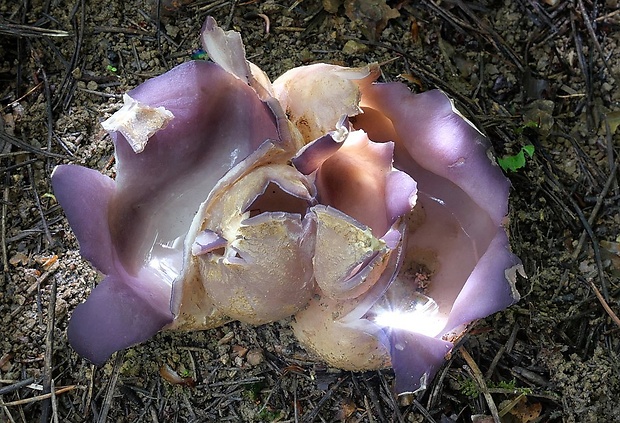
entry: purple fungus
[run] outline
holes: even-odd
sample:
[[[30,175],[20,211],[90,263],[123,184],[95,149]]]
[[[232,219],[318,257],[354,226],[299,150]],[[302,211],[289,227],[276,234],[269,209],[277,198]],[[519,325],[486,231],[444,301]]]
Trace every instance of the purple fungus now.
[[[78,306],[74,312],[68,331],[69,340],[77,352],[96,364],[103,364],[113,352],[131,345],[147,340],[173,319],[169,309],[170,295],[170,286],[147,269],[142,269],[135,278],[125,272],[118,259],[107,224],[110,204],[116,192],[114,181],[96,171],[78,166],[64,165],[56,168],[53,174],[53,186],[56,197],[63,206],[68,219],[80,242],[81,254],[107,276],[92,292],[87,302]]]
[[[95,171],[76,166],[59,166],[52,176],[54,190],[80,243],[82,255],[106,276],[86,302],[78,307],[69,325],[70,341],[76,350],[94,363],[101,364],[115,351],[146,340],[172,321],[170,302],[173,282],[182,276],[184,240],[197,209],[220,178],[267,139],[279,139],[274,114],[256,95],[252,89],[216,64],[203,62],[189,62],[145,83],[127,94],[124,107],[105,123],[114,141],[117,163],[117,176],[115,182]],[[220,323],[224,318],[214,311],[210,298],[197,295],[176,305],[175,313],[191,315],[192,325],[199,321],[208,326],[211,318]],[[203,285],[199,282],[187,285],[201,293]],[[122,306],[133,309],[132,313],[119,311]]]
[[[451,342],[458,340],[472,322],[509,306],[520,299],[515,287],[517,270],[524,275],[519,259],[511,253],[504,225],[508,209],[509,182],[495,162],[487,139],[454,108],[453,102],[441,91],[436,90],[414,95],[403,84],[389,83],[362,87],[362,114],[356,117],[354,126],[366,130],[373,139],[395,141],[395,166],[410,174],[418,183],[419,204],[409,225],[402,268],[393,284],[386,293],[392,300],[391,311],[401,318],[399,326],[411,315],[421,323],[426,322],[425,335]],[[398,298],[403,298],[409,284],[419,293],[433,302],[433,306],[422,306],[423,313],[398,312]],[[401,392],[404,385],[398,379],[406,377],[421,382],[410,386],[417,390],[435,373],[404,374],[396,369],[409,367],[393,362]],[[409,330],[414,331],[415,323],[409,322]],[[392,295],[391,290],[398,290],[399,295]]]
[[[393,215],[404,217],[405,225],[402,241],[404,248],[398,270],[385,291],[338,293],[322,288],[321,298],[312,300],[307,309],[297,315],[293,326],[302,343],[336,367],[357,370],[376,368],[378,362],[389,362],[395,370],[397,393],[412,392],[425,388],[454,344],[465,332],[469,324],[506,307],[518,300],[519,296],[515,288],[517,270],[522,272],[518,258],[511,253],[503,224],[507,213],[509,182],[494,161],[488,142],[473,125],[460,115],[446,95],[437,90],[414,95],[402,84],[364,84],[359,84],[361,113],[349,116],[354,128],[365,131],[373,141],[394,143],[393,161],[399,175],[405,174],[417,182],[418,200],[413,210],[401,209]],[[381,220],[369,213],[369,202],[360,192],[372,192],[374,178],[363,179],[373,171],[365,169],[363,174],[350,180],[347,190],[340,186],[340,208],[356,217],[355,206],[375,224]],[[352,210],[343,205],[346,197],[356,198]],[[401,190],[388,188],[387,195],[398,195]],[[325,253],[326,249],[316,248],[315,259]],[[317,177],[318,193],[321,200],[321,178]],[[289,82],[288,90],[302,89]],[[313,66],[302,68],[304,73],[311,73]],[[346,173],[347,165],[339,167],[339,173]],[[380,350],[389,357],[377,358]],[[347,287],[345,281],[339,281],[339,288]],[[357,355],[346,351],[363,351]],[[362,349],[363,342],[370,343]]]
[[[358,371],[394,367],[397,394],[425,389],[455,344],[473,322],[517,302],[516,273],[523,271],[519,260],[510,251],[504,224],[507,213],[509,184],[492,157],[487,140],[455,110],[451,101],[439,90],[414,95],[403,83],[374,84],[380,73],[376,63],[356,69],[320,64],[291,69],[272,83],[260,69],[246,60],[240,34],[220,29],[210,17],[202,28],[202,44],[215,63],[188,62],[135,88],[124,97],[124,106],[103,124],[115,142],[116,180],[76,165],[59,166],[52,175],[53,188],[78,239],[82,255],[106,276],[83,305],[76,307],[67,334],[77,352],[99,365],[115,351],[146,340],[161,329],[208,329],[234,319],[258,325],[293,315],[292,327],[301,344],[335,368]]]

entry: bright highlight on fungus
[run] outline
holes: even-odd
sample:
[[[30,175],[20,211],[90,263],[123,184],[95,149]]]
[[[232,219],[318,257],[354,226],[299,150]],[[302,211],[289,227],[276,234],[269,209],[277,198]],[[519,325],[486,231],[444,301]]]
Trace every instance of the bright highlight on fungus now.
[[[381,327],[385,327],[410,331],[432,337],[438,334],[444,325],[439,313],[439,308],[435,301],[421,294],[414,293],[412,298],[400,305],[394,305],[386,302],[385,309],[378,304],[373,307],[374,317],[368,317],[376,324]]]
[[[516,272],[521,270],[520,260],[510,252],[504,224],[507,213],[509,182],[488,154],[489,142],[454,110],[452,102],[438,90],[415,95],[401,83],[376,83],[380,71],[375,63],[356,70],[322,63],[291,69],[272,83],[260,69],[247,61],[239,33],[224,31],[209,17],[202,30],[203,48],[214,62],[190,61],[127,92],[124,107],[104,123],[116,147],[116,180],[75,164],[58,166],[52,176],[54,191],[79,242],[82,256],[107,276],[74,311],[67,333],[74,350],[95,364],[102,364],[116,351],[147,340],[160,330],[202,330],[236,320],[258,325],[293,316],[292,329],[302,345],[333,367],[357,371],[394,367],[397,394],[424,389],[471,323],[515,303],[519,297],[515,287]]]

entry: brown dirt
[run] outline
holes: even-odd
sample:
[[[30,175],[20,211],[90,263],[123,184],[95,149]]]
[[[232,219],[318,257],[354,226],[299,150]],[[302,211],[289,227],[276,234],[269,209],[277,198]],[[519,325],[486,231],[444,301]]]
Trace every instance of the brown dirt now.
[[[0,171],[3,277],[0,281],[0,422],[62,421],[166,422],[261,421],[433,422],[483,421],[496,406],[505,422],[550,421],[583,422],[620,421],[620,331],[593,291],[595,285],[612,311],[619,312],[620,288],[620,194],[617,169],[620,135],[613,132],[620,122],[620,17],[618,0],[557,2],[554,7],[538,0],[490,1],[404,1],[390,4],[401,11],[372,42],[375,29],[366,21],[350,21],[341,6],[335,14],[325,12],[318,1],[162,1],[165,11],[159,20],[153,2],[111,0],[104,4],[82,1],[20,2],[0,0]],[[479,323],[425,393],[397,400],[391,393],[391,371],[356,374],[327,368],[297,346],[285,322],[255,328],[236,323],[200,333],[161,333],[149,342],[121,353],[100,369],[79,358],[66,342],[65,329],[72,311],[87,295],[99,276],[79,255],[77,243],[50,191],[49,176],[55,164],[70,162],[113,173],[113,146],[97,123],[119,107],[121,93],[185,60],[199,47],[198,33],[207,13],[242,33],[249,57],[273,78],[293,66],[320,61],[353,66],[375,61],[384,62],[382,79],[406,81],[414,91],[440,87],[457,100],[458,107],[490,137],[499,156],[513,154],[529,143],[537,149],[525,167],[509,175],[513,183],[511,226],[513,249],[522,259],[530,279],[519,281],[520,303]],[[191,381],[172,384],[166,366]],[[357,7],[381,5],[379,0],[360,0]],[[257,12],[270,18],[269,35]]]

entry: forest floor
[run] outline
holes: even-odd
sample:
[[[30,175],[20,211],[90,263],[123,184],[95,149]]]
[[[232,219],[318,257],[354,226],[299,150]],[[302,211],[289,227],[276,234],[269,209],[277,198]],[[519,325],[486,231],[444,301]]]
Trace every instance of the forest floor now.
[[[493,407],[503,422],[620,422],[620,322],[614,314],[620,312],[620,182],[618,168],[620,148],[620,7],[618,0],[444,0],[424,0],[389,2],[401,15],[388,20],[384,30],[346,15],[343,5],[329,13],[319,1],[163,0],[159,15],[156,0],[109,0],[104,4],[82,0],[22,1],[0,0],[0,190],[2,262],[0,284],[0,422],[108,422],[298,422],[451,422],[490,421]],[[241,32],[250,59],[274,78],[291,67],[317,62],[355,66],[377,61],[382,64],[382,81],[404,81],[414,92],[439,87],[456,100],[458,108],[490,138],[498,157],[517,155],[526,144],[535,148],[523,167],[507,174],[512,183],[510,229],[513,250],[522,260],[529,278],[518,280],[521,302],[478,323],[425,392],[400,398],[393,396],[391,370],[354,374],[329,368],[300,348],[285,321],[256,328],[235,322],[210,331],[190,333],[163,332],[143,344],[120,353],[98,369],[73,352],[66,339],[67,322],[77,304],[84,301],[100,275],[79,256],[78,245],[50,188],[50,173],[57,163],[76,163],[108,173],[114,169],[112,142],[98,123],[120,107],[122,93],[186,60],[199,48],[199,31],[207,15],[213,15],[221,25]],[[382,0],[347,0],[359,6],[381,11]],[[327,8],[338,6],[338,0],[325,0]]]

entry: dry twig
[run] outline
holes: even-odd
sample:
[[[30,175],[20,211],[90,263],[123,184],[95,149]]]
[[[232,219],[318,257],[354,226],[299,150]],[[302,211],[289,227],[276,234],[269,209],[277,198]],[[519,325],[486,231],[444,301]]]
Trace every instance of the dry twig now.
[[[613,311],[605,300],[600,292],[593,282],[590,279],[589,284],[593,290],[597,298],[607,313],[617,326],[620,328],[620,319]]]
[[[57,290],[56,278],[52,278],[50,297],[48,302],[47,325],[45,343],[43,390],[44,393],[53,393],[50,398],[43,401],[42,407],[41,422],[46,423],[49,421],[49,417],[50,405],[52,410],[56,422],[58,420],[57,415],[56,399],[54,393],[54,384],[52,372],[53,368],[53,351],[55,320],[55,314]]]
[[[54,393],[49,393],[36,396],[19,400],[8,402],[0,402],[0,407],[8,407],[27,404],[30,403],[40,401],[51,398],[53,394],[54,395],[59,395],[66,392],[76,389],[79,385],[68,385],[70,386],[63,387],[56,389]]]
[[[108,414],[109,412],[115,391],[124,357],[125,351],[118,351],[116,355],[114,362],[114,367],[109,381],[104,400],[100,413],[98,417],[98,423],[106,423]]]
[[[477,364],[469,353],[464,347],[460,347],[459,351],[466,362],[471,372],[471,375],[476,383],[481,393],[484,397],[486,401],[495,423],[501,423],[497,408],[493,399],[492,395],[490,393],[483,376]]]

